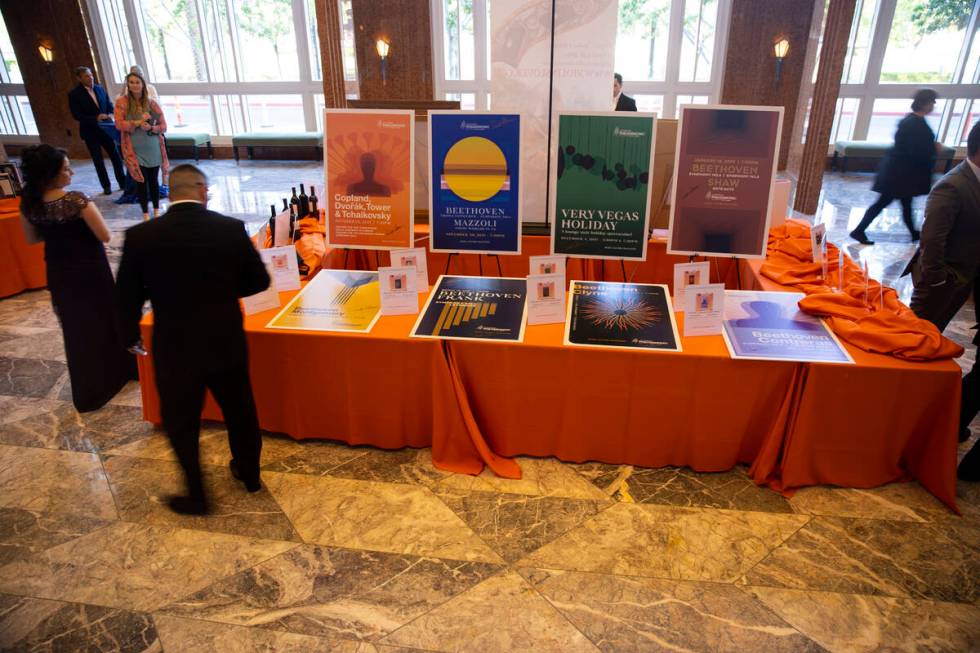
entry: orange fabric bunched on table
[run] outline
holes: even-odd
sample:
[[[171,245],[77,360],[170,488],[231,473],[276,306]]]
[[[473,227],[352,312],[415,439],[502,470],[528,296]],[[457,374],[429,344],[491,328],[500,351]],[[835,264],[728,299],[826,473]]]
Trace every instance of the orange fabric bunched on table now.
[[[862,350],[914,361],[923,361],[956,358],[965,352],[961,346],[944,337],[931,322],[919,318],[899,300],[896,291],[870,278],[867,288],[866,302],[864,272],[854,261],[845,256],[843,270],[840,269],[838,247],[827,243],[828,271],[826,280],[822,278],[822,264],[812,262],[810,226],[802,222],[791,220],[770,230],[766,263],[759,269],[762,275],[782,285],[794,287],[807,295],[798,305],[803,312],[827,318],[827,323],[837,336]],[[843,292],[836,291],[843,273]]]

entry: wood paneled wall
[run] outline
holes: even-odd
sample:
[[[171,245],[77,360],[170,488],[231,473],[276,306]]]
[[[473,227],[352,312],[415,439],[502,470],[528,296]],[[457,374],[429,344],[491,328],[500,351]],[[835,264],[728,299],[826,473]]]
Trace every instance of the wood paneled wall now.
[[[360,95],[362,100],[395,99],[433,100],[433,74],[429,0],[353,0],[352,4]],[[380,58],[377,53],[375,43],[380,37],[385,37],[391,45],[387,65],[387,83],[382,83]]]
[[[34,115],[42,142],[66,148],[72,156],[88,157],[87,148],[78,136],[78,124],[72,117],[68,107],[67,93],[77,83],[73,71],[76,66],[86,65],[96,73],[96,82],[101,84],[86,29],[86,22],[80,6],[81,0],[0,0],[0,7],[24,80],[25,87]],[[44,63],[37,48],[42,42],[54,50],[54,58],[51,64]]]
[[[726,104],[784,106],[784,114],[779,162],[779,169],[785,169],[805,64],[806,47],[812,19],[815,0],[785,0],[771,1],[749,0],[733,0],[725,63],[721,101]],[[783,63],[780,81],[775,78],[776,62],[772,45],[784,38],[790,42],[790,49]]]

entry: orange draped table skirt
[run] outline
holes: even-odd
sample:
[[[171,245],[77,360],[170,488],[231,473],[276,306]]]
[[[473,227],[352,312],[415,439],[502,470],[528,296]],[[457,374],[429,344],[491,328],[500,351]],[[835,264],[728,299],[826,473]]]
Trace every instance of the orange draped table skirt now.
[[[487,465],[500,476],[520,477],[514,455],[551,456],[570,462],[596,461],[652,467],[676,465],[710,473],[749,463],[754,480],[782,492],[814,483],[867,488],[914,477],[936,496],[955,509],[955,461],[960,372],[954,361],[913,363],[848,347],[857,366],[731,359],[721,336],[682,338],[683,353],[603,350],[562,346],[563,324],[528,326],[523,344],[413,339],[408,336],[417,316],[383,316],[369,334],[269,330],[264,327],[276,310],[245,317],[253,385],[261,428],[300,439],[324,438],[388,448],[431,446],[435,466],[459,473],[477,474]],[[626,263],[627,276],[638,282],[669,282],[673,264],[687,257],[666,257],[663,242],[650,242],[651,261]],[[732,287],[739,274],[744,287],[780,288],[759,277],[757,263],[722,261],[711,272]],[[520,256],[500,256],[504,276],[527,275],[527,255],[547,252],[547,238],[527,236]],[[149,357],[139,361],[145,419],[159,424],[159,404]],[[477,274],[480,265],[473,254],[453,258],[450,274]],[[601,272],[601,262],[570,262],[569,279]],[[430,281],[444,271],[446,257],[429,253]],[[374,252],[351,251],[347,266],[376,262]],[[344,251],[332,251],[323,258],[332,267],[343,267]],[[621,280],[620,264],[606,261],[606,280]],[[208,396],[203,417],[221,419],[217,405]],[[143,320],[144,342],[152,342],[152,315]],[[496,260],[483,256],[483,273],[496,275]],[[295,293],[281,293],[284,305]]]
[[[46,273],[43,244],[29,245],[24,237],[19,215],[19,198],[0,199],[0,297],[7,297],[29,289],[42,288],[46,286]]]

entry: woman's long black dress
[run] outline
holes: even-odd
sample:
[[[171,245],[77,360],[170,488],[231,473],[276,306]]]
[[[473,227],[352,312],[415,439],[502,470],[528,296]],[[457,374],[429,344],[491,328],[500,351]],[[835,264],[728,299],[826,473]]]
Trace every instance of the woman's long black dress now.
[[[48,284],[54,310],[61,324],[74,405],[79,412],[92,411],[104,406],[127,382],[137,376],[134,356],[127,352],[118,335],[114,304],[114,282],[103,244],[97,239],[80,214],[90,200],[83,193],[72,191],[57,200],[44,203],[42,214],[26,216],[44,240]]]

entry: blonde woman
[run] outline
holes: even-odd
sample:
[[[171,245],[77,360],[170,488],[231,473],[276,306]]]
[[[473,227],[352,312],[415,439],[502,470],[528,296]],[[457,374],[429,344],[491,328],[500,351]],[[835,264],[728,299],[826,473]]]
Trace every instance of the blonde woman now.
[[[153,217],[158,217],[160,196],[159,177],[161,170],[165,179],[169,165],[165,143],[162,137],[168,127],[161,107],[156,101],[149,98],[145,81],[139,74],[131,73],[126,78],[126,93],[118,98],[115,105],[115,124],[121,135],[121,145],[123,157],[128,170],[137,185],[137,193],[145,221],[149,218],[149,203],[153,204]]]

